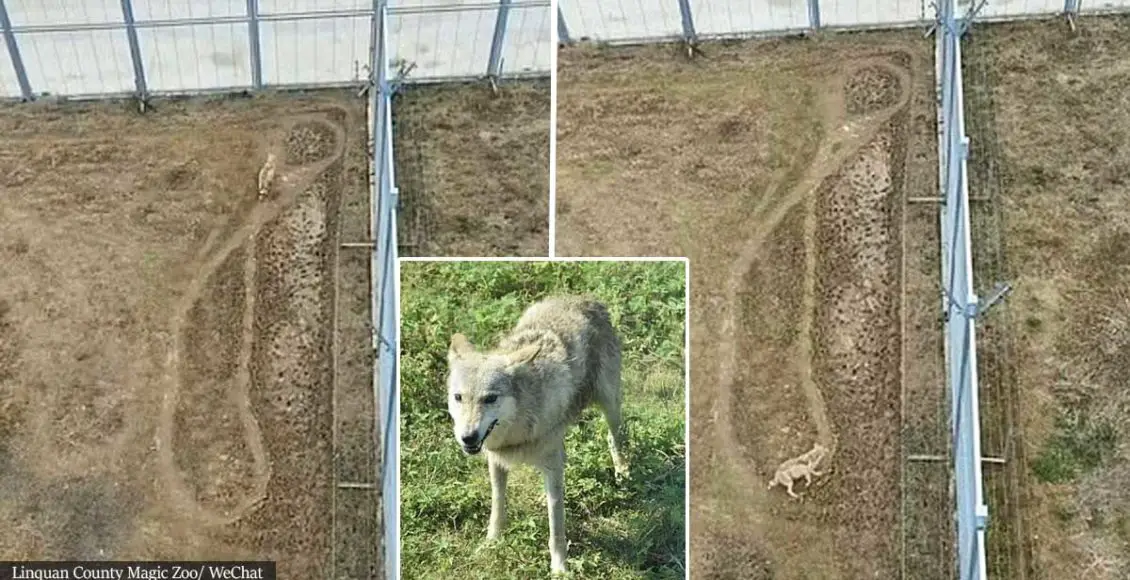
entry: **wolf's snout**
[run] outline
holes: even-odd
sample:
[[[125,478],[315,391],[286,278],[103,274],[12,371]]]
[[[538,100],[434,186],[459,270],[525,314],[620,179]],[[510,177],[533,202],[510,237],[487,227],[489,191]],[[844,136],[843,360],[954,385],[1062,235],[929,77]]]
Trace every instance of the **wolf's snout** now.
[[[479,437],[477,432],[471,432],[473,433],[464,434],[460,439],[464,447],[471,448],[477,447],[479,443]]]

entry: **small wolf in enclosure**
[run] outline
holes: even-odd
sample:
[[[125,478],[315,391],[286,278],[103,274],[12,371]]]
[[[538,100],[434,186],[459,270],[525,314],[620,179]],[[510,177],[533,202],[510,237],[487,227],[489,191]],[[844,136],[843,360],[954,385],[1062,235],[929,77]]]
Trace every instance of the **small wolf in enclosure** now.
[[[827,448],[818,442],[811,450],[797,457],[785,461],[777,469],[773,478],[767,487],[771,489],[777,485],[784,485],[788,494],[795,499],[801,497],[793,491],[793,483],[800,478],[804,477],[806,487],[810,485],[813,476],[820,476],[824,474],[815,469],[827,454]]]
[[[271,184],[274,178],[276,169],[276,157],[274,153],[268,153],[266,162],[260,170],[258,176],[258,199],[262,200],[267,198],[269,193]]]
[[[628,477],[629,468],[624,456],[625,437],[621,420],[621,345],[605,305],[574,296],[546,299],[528,308],[513,329],[492,352],[478,352],[463,334],[454,334],[449,346],[448,409],[454,423],[454,435],[465,453],[472,456],[486,449],[492,490],[492,504],[487,539],[498,539],[506,524],[506,487],[509,468],[518,463],[535,466],[543,475],[549,512],[551,571],[565,572],[566,546],[564,519],[564,475],[566,430],[578,420],[582,411],[594,402],[601,408],[608,423],[612,459],[617,477]]]

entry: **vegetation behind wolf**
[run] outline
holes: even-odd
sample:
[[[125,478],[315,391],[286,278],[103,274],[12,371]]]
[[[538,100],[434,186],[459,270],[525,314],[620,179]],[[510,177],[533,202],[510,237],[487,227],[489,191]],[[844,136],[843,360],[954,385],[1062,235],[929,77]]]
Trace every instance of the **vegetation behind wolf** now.
[[[498,542],[485,542],[492,493],[483,456],[465,457],[452,437],[446,399],[447,352],[452,333],[463,333],[474,344],[487,349],[512,328],[526,307],[550,295],[570,294],[587,296],[606,304],[623,347],[623,413],[629,441],[627,451],[632,477],[617,483],[609,453],[606,423],[596,408],[589,408],[566,438],[565,506],[571,578],[684,578],[685,564],[685,379],[686,270],[684,262],[545,262],[401,262],[401,521],[403,577],[416,578],[526,578],[547,576],[549,558],[547,517],[541,476],[531,468],[515,467],[508,484],[508,527]]]

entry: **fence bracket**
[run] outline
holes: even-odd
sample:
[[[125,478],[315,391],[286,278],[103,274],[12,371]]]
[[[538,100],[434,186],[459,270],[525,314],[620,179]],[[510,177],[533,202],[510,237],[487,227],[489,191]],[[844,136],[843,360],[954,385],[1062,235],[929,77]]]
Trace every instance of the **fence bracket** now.
[[[976,17],[984,7],[988,0],[980,0],[974,4],[972,4],[966,15],[961,18],[958,25],[957,38],[961,38],[967,31]]]
[[[976,527],[977,530],[983,531],[987,529],[989,518],[989,514],[987,506],[983,504],[981,504],[976,507],[975,513]]]
[[[973,318],[978,318],[985,313],[1009,294],[1012,292],[1012,286],[1006,282],[1002,282],[997,284],[994,288],[993,292],[989,297],[982,305],[978,303],[974,304],[975,309],[973,314]]]

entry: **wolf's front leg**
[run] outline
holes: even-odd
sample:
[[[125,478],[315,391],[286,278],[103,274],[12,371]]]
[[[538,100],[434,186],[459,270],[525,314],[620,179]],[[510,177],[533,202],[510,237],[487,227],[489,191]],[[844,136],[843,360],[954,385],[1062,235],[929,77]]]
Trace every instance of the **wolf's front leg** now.
[[[563,445],[547,463],[544,467],[544,474],[550,529],[550,535],[549,544],[551,556],[551,572],[556,573],[564,573],[566,569],[566,558],[567,544],[565,535],[564,484],[564,450]]]
[[[507,524],[506,501],[506,491],[508,476],[508,468],[488,454],[488,460],[492,493],[491,513],[487,536],[487,540],[494,540],[500,537]]]

